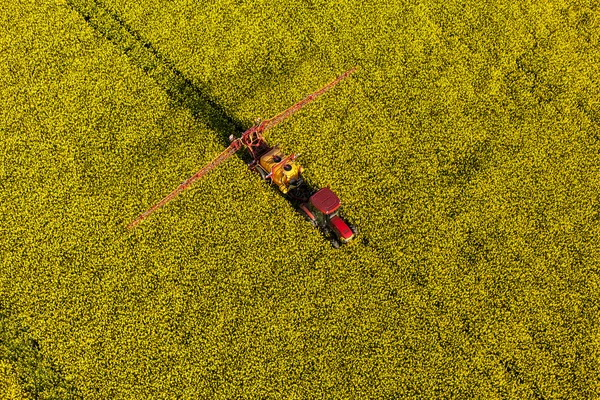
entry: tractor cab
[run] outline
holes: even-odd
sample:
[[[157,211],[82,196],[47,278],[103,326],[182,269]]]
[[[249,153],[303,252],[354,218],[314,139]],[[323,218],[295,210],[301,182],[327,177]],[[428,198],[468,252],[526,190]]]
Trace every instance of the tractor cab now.
[[[350,241],[354,236],[354,232],[338,214],[338,210],[340,206],[340,201],[336,194],[328,188],[322,188],[311,196],[308,203],[305,203],[300,206],[304,213],[322,229],[333,231],[339,240],[343,243]]]

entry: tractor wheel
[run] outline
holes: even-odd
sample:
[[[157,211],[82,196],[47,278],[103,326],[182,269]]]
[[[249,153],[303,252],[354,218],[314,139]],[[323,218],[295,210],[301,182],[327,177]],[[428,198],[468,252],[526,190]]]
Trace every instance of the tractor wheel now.
[[[268,173],[265,171],[259,166],[257,166],[255,170],[259,173],[263,181],[269,183],[270,178],[267,178]]]
[[[349,227],[354,234],[355,235],[357,235],[358,234],[358,230],[355,225],[351,224],[349,224]]]
[[[258,165],[255,170],[258,172],[263,180],[266,180],[266,175],[265,171],[260,167]]]
[[[311,219],[302,209],[297,209],[297,211],[304,219],[310,223],[313,227],[318,228],[318,224],[316,220]]]
[[[332,240],[331,238],[331,243],[333,247],[333,248],[338,249],[340,247],[340,243],[337,239],[333,238]]]

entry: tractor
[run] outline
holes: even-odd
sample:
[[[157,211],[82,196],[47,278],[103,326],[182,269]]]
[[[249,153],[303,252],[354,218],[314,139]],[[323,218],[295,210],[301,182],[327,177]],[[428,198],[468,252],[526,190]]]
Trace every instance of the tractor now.
[[[285,155],[280,149],[279,145],[270,147],[260,132],[251,130],[248,134],[242,135],[241,142],[251,156],[252,160],[248,165],[251,170],[259,174],[264,181],[275,186],[292,201],[298,203],[299,213],[305,217],[313,226],[321,230],[330,240],[333,246],[337,248],[342,244],[350,241],[358,231],[352,224],[347,224],[339,214],[340,200],[330,188],[323,188],[317,191],[313,191],[306,186],[302,177],[303,167],[296,163],[297,154]],[[228,138],[232,144],[236,141],[236,137],[232,135]]]
[[[348,223],[339,215],[340,201],[337,196],[330,188],[326,187],[317,191],[310,197],[308,202],[302,203],[299,206],[300,211],[313,226],[319,228],[325,235],[329,235],[332,244],[334,248],[338,248],[342,244],[346,243],[353,239],[357,232],[357,228],[353,225]]]

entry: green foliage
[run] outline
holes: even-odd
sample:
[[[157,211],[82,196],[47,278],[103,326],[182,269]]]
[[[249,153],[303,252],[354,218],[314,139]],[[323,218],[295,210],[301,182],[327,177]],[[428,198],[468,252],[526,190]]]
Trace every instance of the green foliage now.
[[[40,350],[40,345],[36,339],[32,338],[28,332],[11,310],[7,309],[4,304],[0,304],[0,392],[5,400],[16,400],[29,398],[33,399],[56,400],[79,399],[81,398],[76,389],[71,383],[66,381],[59,368],[42,354]]]
[[[18,314],[18,324],[1,320],[3,341],[24,349],[21,356],[0,359],[0,389],[16,398],[28,395],[38,367],[55,377],[44,381],[48,390],[59,390],[67,376],[85,399],[195,398],[422,398],[445,397],[506,398],[592,398],[600,396],[599,264],[600,208],[599,9],[592,1],[515,2],[492,0],[473,4],[433,0],[423,2],[221,1],[204,4],[186,1],[56,0],[41,2],[17,0],[2,7],[0,31],[0,293]],[[230,132],[277,113],[356,64],[359,72],[268,134],[269,141],[300,153],[306,179],[318,187],[329,185],[342,199],[344,213],[361,231],[356,241],[336,251],[273,189],[267,187],[237,158],[231,159],[133,231],[125,231],[124,226],[218,154]],[[28,338],[39,338],[40,349],[27,348]]]
[[[4,398],[8,400],[19,400],[26,399],[24,395],[17,377],[12,364],[6,361],[0,361],[0,393],[3,393]]]

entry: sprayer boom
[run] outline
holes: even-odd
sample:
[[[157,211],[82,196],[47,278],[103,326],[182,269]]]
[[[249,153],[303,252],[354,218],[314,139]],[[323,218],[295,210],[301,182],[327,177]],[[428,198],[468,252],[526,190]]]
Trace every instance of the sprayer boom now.
[[[356,71],[356,66],[342,74],[334,80],[322,88],[306,97],[302,100],[295,104],[276,116],[270,119],[264,121],[258,126],[257,130],[261,133],[273,127],[298,111],[303,107],[313,101],[347,77]]]
[[[163,206],[182,192],[191,185],[234,154],[244,146],[253,154],[253,150],[257,144],[263,143],[262,133],[276,125],[295,113],[303,107],[308,104],[333,87],[342,80],[354,72],[357,68],[352,68],[342,74],[337,78],[322,88],[308,96],[276,116],[246,130],[240,138],[230,137],[231,142],[230,146],[226,149],[207,165],[180,185],[176,189],[138,217],[126,227],[130,229],[136,226],[155,211]]]

